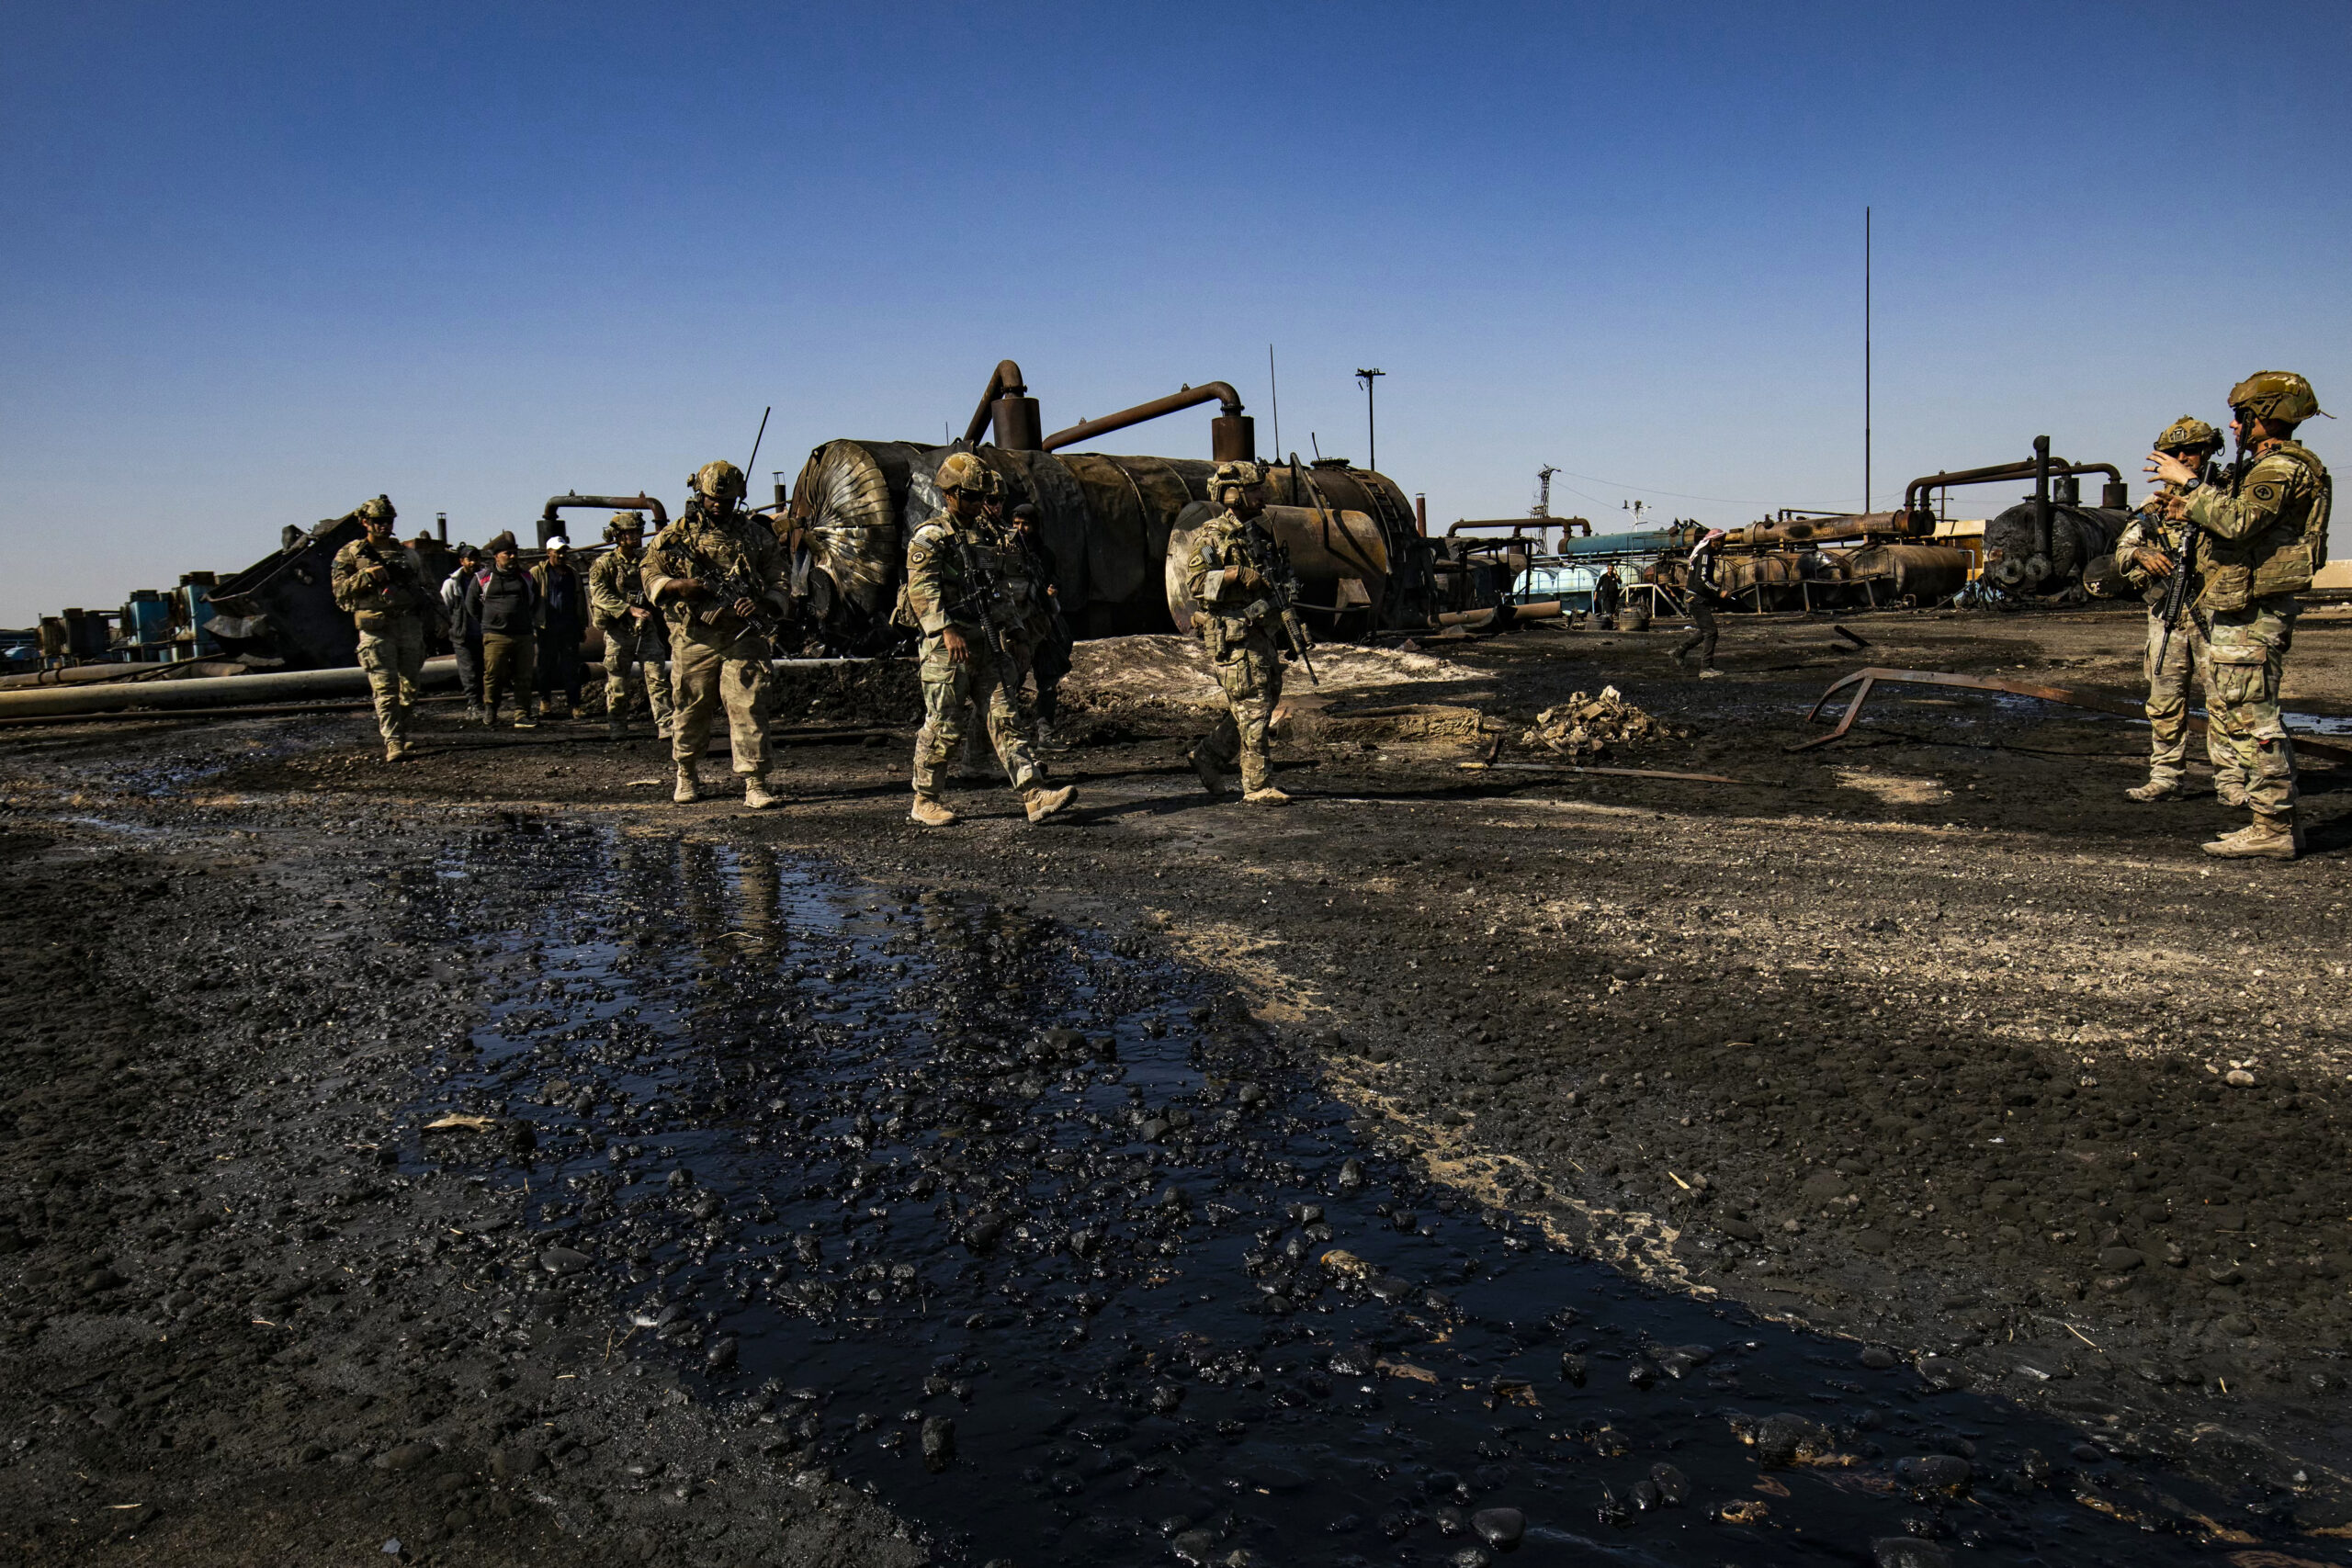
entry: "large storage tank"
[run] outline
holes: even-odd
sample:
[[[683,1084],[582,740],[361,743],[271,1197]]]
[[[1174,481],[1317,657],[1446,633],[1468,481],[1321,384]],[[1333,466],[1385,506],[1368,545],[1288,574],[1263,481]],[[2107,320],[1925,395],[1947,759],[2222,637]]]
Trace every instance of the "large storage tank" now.
[[[1216,465],[1209,460],[1017,449],[957,441],[949,445],[838,439],[815,447],[799,473],[778,528],[803,543],[799,586],[820,638],[833,648],[852,650],[884,647],[902,634],[888,625],[901,581],[906,538],[942,506],[932,476],[951,451],[971,450],[1006,479],[1011,504],[1035,504],[1045,542],[1057,557],[1058,597],[1077,635],[1093,637],[1172,631],[1188,613],[1170,557],[1206,513],[1206,484]],[[1413,509],[1393,479],[1329,459],[1269,471],[1270,524],[1292,552],[1310,624],[1319,637],[1358,635],[1376,625],[1406,624],[1411,614],[1419,537]]]
[[[2132,516],[2127,510],[2055,502],[2048,504],[2047,537],[2042,535],[2039,503],[2029,499],[1992,517],[1984,526],[1983,580],[2011,594],[2048,595],[2080,586],[2086,565],[2109,552]]]

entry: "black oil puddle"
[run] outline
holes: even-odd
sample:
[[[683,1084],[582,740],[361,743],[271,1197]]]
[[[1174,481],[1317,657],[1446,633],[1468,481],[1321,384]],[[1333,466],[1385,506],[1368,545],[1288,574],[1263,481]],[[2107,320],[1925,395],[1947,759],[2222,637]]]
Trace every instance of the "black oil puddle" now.
[[[525,825],[453,849],[432,888],[411,886],[410,913],[506,972],[506,999],[442,1067],[428,1108],[514,1115],[537,1140],[528,1172],[543,1313],[608,1324],[616,1345],[663,1348],[699,1371],[722,1416],[773,1431],[763,1450],[779,1467],[849,1478],[933,1532],[948,1562],[1476,1563],[1513,1533],[1528,1563],[2009,1562],[2055,1564],[2210,1561],[2202,1513],[2252,1532],[2267,1522],[2058,1425],[1732,1309],[1648,1291],[1419,1177],[1356,1135],[1346,1111],[1282,1065],[1276,1043],[1192,974],[1002,904],[866,888],[763,850]]]

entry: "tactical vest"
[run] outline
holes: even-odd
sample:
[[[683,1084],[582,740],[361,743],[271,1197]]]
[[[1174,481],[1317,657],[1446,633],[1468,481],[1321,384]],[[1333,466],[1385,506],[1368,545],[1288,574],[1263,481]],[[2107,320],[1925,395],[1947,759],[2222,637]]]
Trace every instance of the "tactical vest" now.
[[[2326,558],[2326,536],[2332,502],[2332,478],[2315,455],[2297,443],[2286,442],[2263,454],[2260,462],[2282,457],[2300,466],[2313,486],[2309,510],[2300,518],[2283,511],[2269,526],[2248,537],[2232,541],[2201,535],[2199,554],[2206,581],[2199,604],[2209,612],[2233,612],[2263,598],[2298,592],[2307,588]]]

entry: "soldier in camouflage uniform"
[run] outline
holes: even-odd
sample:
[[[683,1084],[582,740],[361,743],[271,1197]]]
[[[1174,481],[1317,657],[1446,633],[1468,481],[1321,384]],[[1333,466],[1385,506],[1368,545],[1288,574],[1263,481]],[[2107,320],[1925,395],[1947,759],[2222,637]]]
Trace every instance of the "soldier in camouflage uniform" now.
[[[941,828],[959,819],[940,796],[946,769],[982,711],[989,738],[1032,823],[1041,822],[1069,807],[1075,789],[1051,787],[1034,754],[1034,739],[1017,696],[1031,660],[1035,600],[1044,590],[1026,572],[1023,553],[1008,534],[989,526],[983,515],[990,472],[973,454],[959,451],[948,455],[934,477],[945,507],[914,531],[908,547],[903,614],[922,634],[920,671],[927,716],[916,741],[912,768],[913,821]]]
[[[1272,715],[1281,699],[1287,634],[1306,639],[1288,606],[1295,591],[1285,551],[1256,521],[1266,506],[1263,474],[1254,462],[1219,464],[1209,483],[1209,502],[1226,508],[1193,532],[1186,562],[1184,581],[1194,609],[1194,631],[1202,637],[1226,697],[1227,710],[1213,731],[1193,746],[1189,758],[1204,786],[1213,796],[1225,794],[1223,774],[1238,765],[1247,803],[1282,806],[1291,798],[1272,784],[1268,737]]]
[[[2307,379],[2293,373],[2264,371],[2237,385],[2229,395],[2240,456],[2227,483],[2204,479],[2188,464],[2163,452],[2151,453],[2148,468],[2154,478],[2181,490],[2164,502],[2167,518],[2190,522],[2202,531],[2199,551],[2204,575],[2197,609],[2205,619],[2210,649],[2210,709],[2216,719],[2226,718],[2227,741],[2246,773],[2245,799],[2253,813],[2249,826],[2202,846],[2217,857],[2294,859],[2303,849],[2293,750],[2278,706],[2278,690],[2298,611],[2296,597],[2324,561],[2333,483],[2322,462],[2292,438],[2300,423],[2323,412]]]
[[[677,773],[673,799],[684,805],[700,797],[697,767],[718,711],[723,706],[729,723],[733,771],[744,779],[746,804],[758,810],[778,803],[767,784],[770,764],[766,698],[773,651],[759,619],[790,611],[789,562],[772,528],[740,509],[748,488],[741,469],[723,460],[705,465],[693,479],[695,493],[679,517],[662,530],[644,555],[640,574],[648,601],[662,609],[667,620],[675,688],[671,739]],[[720,579],[734,583],[734,598],[719,592]]]
[[[338,551],[330,567],[331,590],[337,606],[352,614],[359,633],[358,661],[368,677],[388,762],[401,761],[411,750],[407,736],[424,662],[425,617],[437,602],[424,580],[424,570],[414,552],[394,538],[395,510],[388,497],[379,495],[356,510],[366,533]]]
[[[626,736],[632,684],[641,685],[657,737],[667,737],[670,731],[670,689],[662,621],[648,601],[642,573],[645,519],[635,512],[616,513],[604,534],[612,547],[591,566],[586,588],[592,615],[604,638],[608,735],[616,739]]]
[[[2143,662],[2149,691],[2144,708],[2153,733],[2148,781],[2125,792],[2131,800],[2151,802],[2182,795],[2191,693],[2203,696],[2210,689],[2209,648],[2205,625],[2194,610],[2185,611],[2168,634],[2161,613],[2175,559],[2179,556],[2183,525],[2164,517],[2161,494],[2141,509],[2118,539],[2113,558],[2124,583],[2141,593],[2149,608]],[[2185,415],[2159,434],[2154,448],[2189,465],[2205,483],[2213,478],[2211,459],[2223,445],[2220,433],[2205,422]],[[2228,806],[2245,805],[2245,778],[2224,732],[2224,722],[2206,698],[2209,714],[2205,750],[2216,772],[2216,792]],[[2201,561],[2191,561],[2187,604],[2193,605],[2201,585]],[[2166,485],[2164,494],[2180,493],[2181,486]]]

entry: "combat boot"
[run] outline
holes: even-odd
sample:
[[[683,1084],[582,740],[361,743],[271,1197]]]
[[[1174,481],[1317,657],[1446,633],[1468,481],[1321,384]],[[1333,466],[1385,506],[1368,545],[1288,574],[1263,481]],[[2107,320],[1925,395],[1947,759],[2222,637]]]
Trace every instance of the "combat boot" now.
[[[911,820],[927,827],[944,827],[952,825],[961,818],[935,795],[917,794],[910,813]]]
[[[1033,824],[1042,823],[1063,811],[1071,804],[1075,794],[1075,786],[1066,785],[1058,788],[1035,787],[1027,792],[1023,798],[1028,821]]]
[[[769,808],[780,804],[780,797],[769,791],[765,773],[745,774],[745,805],[752,809],[758,810]]]
[[[1188,760],[1205,791],[1213,797],[1222,797],[1227,793],[1223,771],[1217,762],[1202,748],[1196,747],[1189,754]]]
[[[2152,776],[2146,783],[2123,792],[2129,799],[2143,803],[2179,798],[2184,793],[2177,779],[2165,776]]]
[[[1286,793],[1270,783],[1252,789],[1246,790],[1242,797],[1245,804],[1275,807],[1290,804],[1292,797]]]
[[[496,728],[501,722],[501,704],[492,701],[481,710],[480,716],[485,728]]]
[[[1702,669],[1699,672],[1699,679],[1707,679],[1719,678],[1723,672],[1718,669],[1709,666]]]
[[[385,741],[385,761],[390,762],[398,762],[405,759],[409,749],[405,741],[398,739],[391,739]]]
[[[673,799],[677,804],[690,804],[700,798],[700,785],[695,765],[690,761],[677,764]]]
[[[2293,817],[2279,818],[2256,814],[2246,827],[2201,846],[2206,853],[2221,858],[2269,858],[2291,861],[2299,857],[2305,846],[2301,827]]]

